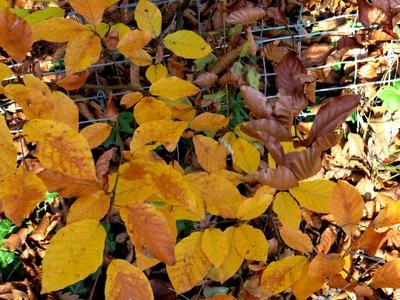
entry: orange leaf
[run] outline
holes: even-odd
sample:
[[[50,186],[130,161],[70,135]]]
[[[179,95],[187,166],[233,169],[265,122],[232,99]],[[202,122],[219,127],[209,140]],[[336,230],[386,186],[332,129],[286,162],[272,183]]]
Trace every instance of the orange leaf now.
[[[393,260],[380,267],[376,270],[372,280],[373,280],[373,286],[377,288],[391,288],[396,289],[400,288],[400,259],[398,258],[397,258]]]
[[[227,154],[225,148],[216,141],[208,137],[200,135],[193,136],[193,142],[198,162],[203,169],[209,172],[214,172],[220,169],[226,169],[226,156]]]
[[[394,201],[389,203],[388,203],[386,207],[379,211],[379,212],[374,221],[372,225],[376,228],[383,227],[387,227],[395,225],[400,223],[400,201]]]
[[[66,90],[73,90],[78,89],[84,85],[87,79],[90,74],[88,71],[83,71],[85,72],[70,75],[63,78],[57,81],[56,84]]]
[[[283,166],[279,166],[275,169],[269,169],[256,171],[252,176],[257,180],[278,190],[284,190],[292,188],[298,185],[298,180],[295,176],[291,170]]]
[[[264,234],[260,229],[251,226],[247,224],[243,224],[235,228],[234,239],[235,247],[237,251],[244,259],[260,261],[261,262],[265,262],[267,258],[268,252],[268,243]]]
[[[120,209],[121,216],[124,222],[132,242],[143,253],[149,252],[157,258],[169,265],[173,265],[175,262],[174,250],[175,242],[175,236],[169,226],[168,221],[164,215],[153,206],[148,204],[130,204]]]
[[[69,0],[69,2],[73,9],[77,11],[80,14],[90,23],[95,26],[100,24],[102,19],[103,14],[106,7],[106,5],[105,0]]]
[[[0,198],[2,201],[4,210],[6,215],[12,222],[18,226],[20,226],[23,219],[41,202],[45,199],[47,189],[41,180],[34,173],[26,171],[22,166],[17,170],[17,174],[8,177],[1,183],[0,190]]]
[[[192,121],[191,126],[192,129],[202,131],[216,131],[226,126],[229,122],[229,121],[225,116],[218,114],[206,112],[199,115]]]
[[[356,251],[359,250],[364,250],[368,255],[375,256],[375,255],[378,250],[382,245],[388,238],[387,235],[388,231],[380,232],[375,231],[373,228],[367,228],[361,237],[352,244],[351,249]]]
[[[2,159],[2,165],[0,169],[0,182],[6,177],[10,175],[16,171],[16,167],[17,151],[15,146],[13,142],[13,139],[7,126],[4,116],[0,115],[0,139],[2,142],[0,149],[0,156]]]
[[[209,228],[204,231],[202,238],[201,245],[202,250],[205,254],[210,262],[212,263],[214,267],[218,268],[224,261],[228,254],[229,250],[229,246],[225,236],[221,230],[216,228]]]
[[[358,190],[351,185],[344,181],[338,181],[332,191],[331,200],[330,211],[338,225],[342,227],[345,232],[350,235],[356,230],[362,216],[364,206],[364,202]]]
[[[153,97],[143,97],[140,101],[135,107],[134,112],[134,117],[137,123],[140,125],[147,122],[161,120],[170,120],[172,114],[171,110],[164,102],[157,99]]]
[[[96,123],[88,126],[82,129],[80,133],[83,135],[88,142],[91,149],[95,148],[99,146],[107,139],[111,132],[112,128],[113,127],[106,123]]]
[[[329,251],[331,247],[334,243],[336,239],[336,236],[332,229],[329,227],[324,230],[324,231],[321,235],[319,243],[316,247],[317,252],[320,253],[328,254]]]
[[[313,246],[311,240],[307,234],[303,233],[299,230],[291,227],[285,226],[283,226],[279,228],[279,232],[282,239],[289,247],[295,250],[299,251],[303,253],[311,253],[313,250]]]
[[[67,220],[67,224],[74,222],[82,221],[87,219],[91,219],[99,221],[106,215],[109,209],[111,200],[109,195],[105,194],[103,190],[98,190],[97,192],[85,194],[81,196],[73,203],[68,212]]]
[[[33,42],[32,39],[32,31],[30,27],[26,21],[20,18],[16,15],[12,13],[7,9],[0,9],[0,46],[12,57],[18,61],[22,61],[31,47]]]
[[[73,39],[82,32],[87,31],[87,27],[82,24],[77,22],[72,19],[67,19],[59,17],[54,17],[47,20],[45,20],[34,26],[32,30],[33,32],[33,41],[35,42],[41,40],[52,42],[56,42],[60,43],[69,41]]]
[[[143,94],[140,92],[131,92],[129,93],[124,95],[121,99],[120,103],[126,107],[126,108],[130,108],[131,107],[137,103],[143,98]]]
[[[144,48],[145,44],[146,46],[152,38],[152,34],[148,32],[136,29],[129,32],[122,37],[118,43],[117,47],[118,51],[124,55],[124,56],[129,57],[133,52]]]
[[[109,265],[107,271],[107,278],[105,286],[105,299],[108,300],[137,299],[150,300],[154,300],[153,292],[150,283],[145,275],[142,271],[125,260],[119,259],[114,259]]]

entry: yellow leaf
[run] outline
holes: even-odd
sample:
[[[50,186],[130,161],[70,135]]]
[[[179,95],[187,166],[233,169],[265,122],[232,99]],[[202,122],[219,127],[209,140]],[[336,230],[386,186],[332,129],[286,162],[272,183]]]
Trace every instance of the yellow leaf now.
[[[226,156],[227,154],[223,146],[214,140],[205,136],[197,135],[193,137],[193,142],[198,162],[203,169],[209,172],[213,172],[218,170],[226,168]]]
[[[162,20],[162,16],[160,11],[156,5],[150,1],[146,0],[139,0],[134,13],[135,19],[138,26],[141,30],[149,32],[155,37],[159,36],[161,32]]]
[[[162,262],[158,259],[153,257],[147,256],[141,253],[139,249],[135,249],[135,255],[137,267],[142,270],[145,270],[150,268],[160,263]]]
[[[0,82],[4,80],[5,79],[13,77],[14,75],[13,71],[5,64],[4,63],[0,63]]]
[[[273,262],[268,265],[263,272],[261,279],[260,285],[262,289],[268,292],[272,295],[282,292],[290,287],[299,279],[302,274],[303,268],[307,262],[307,258],[303,256],[290,256],[282,259],[278,261]]]
[[[388,262],[376,270],[373,277],[373,286],[377,288],[388,288],[399,289],[400,287],[400,259],[398,258]]]
[[[37,151],[35,155],[46,168],[57,171],[75,178],[80,179],[97,180],[93,159],[89,146],[84,137],[65,124],[49,120],[34,119],[25,124],[24,128],[24,132],[28,141],[37,143]]]
[[[90,23],[95,26],[101,23],[101,22],[106,6],[105,0],[69,0],[69,2],[73,9],[79,13],[81,15]]]
[[[103,227],[99,222],[92,220],[83,220],[85,221],[75,222],[60,229],[52,239],[47,247],[45,256],[42,264],[43,268],[42,289],[41,293],[46,293],[59,290],[76,282],[84,279],[89,275],[97,270],[101,266],[103,259],[103,255],[106,233]]]
[[[260,215],[264,213],[271,203],[275,192],[275,189],[265,185],[258,189],[254,196],[254,197],[246,199],[239,207],[237,213],[237,218],[241,220],[250,220],[260,216]]]
[[[91,219],[93,220],[100,221],[107,213],[109,209],[111,200],[109,195],[105,194],[103,190],[98,190],[97,192],[91,193],[86,194],[80,197],[73,203],[68,212],[67,223],[68,224],[75,222]]]
[[[164,39],[164,43],[165,47],[173,52],[178,56],[185,58],[192,59],[198,59],[203,57],[207,55],[212,52],[212,49],[208,43],[200,36],[193,31],[185,30],[181,30],[167,35]]]
[[[35,42],[41,40],[60,43],[70,41],[83,32],[88,31],[88,28],[72,19],[58,18],[51,18],[37,24],[32,27],[33,41]]]
[[[89,145],[91,149],[98,147],[100,145],[107,139],[111,132],[112,128],[112,126],[106,123],[94,123],[82,129],[80,132],[85,138],[88,142]]]
[[[244,259],[260,261],[261,262],[265,262],[267,258],[268,252],[268,243],[263,232],[259,229],[258,229],[246,224],[243,224],[235,228],[234,239],[235,247],[237,251]]]
[[[330,208],[330,212],[333,216],[337,224],[342,227],[345,232],[350,235],[356,230],[361,219],[363,211],[364,206],[364,202],[358,190],[351,185],[344,181],[338,181],[332,191],[331,195]]]
[[[133,106],[137,103],[143,98],[143,94],[140,92],[131,92],[129,93],[124,95],[121,99],[120,103],[126,107],[127,108],[129,108]]]
[[[142,271],[125,260],[119,259],[113,259],[109,265],[107,271],[107,279],[105,285],[105,299],[108,300],[137,299],[150,300],[154,300],[153,292],[150,283],[145,275]]]
[[[32,38],[32,32],[31,28],[27,22],[19,17],[13,13],[6,9],[0,9],[0,46],[13,58],[19,62],[23,60],[30,49],[33,43]]]
[[[51,95],[53,106],[53,120],[64,123],[68,125],[77,132],[79,129],[79,113],[77,105],[75,104],[73,100],[63,93],[58,91],[54,91]]]
[[[130,61],[134,64],[138,66],[147,66],[152,64],[152,59],[151,55],[147,53],[144,49],[140,49],[138,50],[132,51],[129,56],[127,56]]]
[[[240,174],[235,172],[224,169],[220,169],[214,172],[213,173],[219,176],[223,177],[233,184],[235,186],[239,185],[241,182],[239,178]]]
[[[25,19],[31,27],[41,22],[51,18],[59,17],[63,17],[65,13],[65,10],[61,8],[57,7],[49,7],[35,11],[26,17]]]
[[[400,201],[396,200],[398,201],[390,202],[389,202],[386,207],[380,210],[374,221],[372,225],[376,228],[377,227],[387,227],[395,225],[400,223]]]
[[[8,0],[0,0],[0,9],[1,9],[9,7],[9,5]]]
[[[0,182],[6,177],[12,174],[16,171],[17,163],[16,165],[17,155],[17,151],[13,141],[12,135],[11,135],[6,123],[4,116],[0,115],[0,141],[1,139],[0,155],[2,162],[0,169]]]
[[[118,2],[120,1],[118,0],[105,0],[105,8],[108,8],[113,5],[117,3]]]
[[[177,294],[184,293],[200,283],[207,274],[211,266],[211,265],[201,248],[202,232],[192,232],[189,236],[181,240],[175,247],[175,255],[176,261],[175,265],[166,267],[169,278]]]
[[[170,120],[172,115],[171,108],[167,107],[165,103],[153,97],[143,97],[140,101],[135,107],[134,112],[134,117],[136,122],[141,125],[147,122],[153,121],[164,120]]]
[[[146,77],[152,84],[160,79],[168,76],[168,70],[164,65],[160,64],[155,64],[157,65],[152,65],[147,68],[145,75]]]
[[[235,227],[231,226],[226,228],[224,232],[225,237],[229,246],[229,250],[227,255],[222,265],[217,268],[213,268],[210,270],[209,277],[213,280],[222,283],[233,276],[239,269],[241,265],[244,260],[242,256],[237,252],[235,245],[234,237]]]
[[[298,229],[287,226],[283,225],[285,226],[280,227],[279,230],[280,235],[283,241],[291,248],[298,251],[305,253],[312,253],[313,249],[313,246],[311,240],[307,234],[303,233]]]
[[[241,138],[237,138],[234,142],[232,146],[233,156],[233,164],[241,169],[247,173],[252,173],[257,170],[260,163],[260,154],[256,147],[250,143],[246,141]]]
[[[301,211],[296,201],[292,197],[289,193],[285,192],[279,192],[275,197],[273,207],[273,211],[277,214],[278,218],[283,225],[294,228],[298,229],[300,224],[301,218]]]
[[[318,179],[319,180],[307,181],[303,181],[299,183],[299,186],[291,188],[290,192],[302,206],[312,211],[320,213],[329,213],[330,205],[330,199],[333,187],[336,186],[334,182],[328,180]]]
[[[112,25],[109,32],[117,31],[119,39],[120,39],[125,35],[131,31],[130,27],[122,23],[117,23]]]
[[[147,32],[136,29],[129,32],[122,37],[119,41],[117,47],[118,51],[125,56],[129,58],[133,51],[136,51],[144,48],[152,38],[151,34]]]
[[[201,199],[209,213],[227,218],[236,218],[237,209],[243,202],[243,197],[232,183],[220,176],[213,174],[208,174],[204,172],[200,172],[196,173],[192,173],[185,176],[186,180],[195,192],[197,196]]]
[[[89,67],[93,64],[97,62],[99,59],[102,47],[100,38],[94,33],[89,31],[85,31],[76,36],[75,38],[68,42],[66,50],[65,61],[66,72],[68,76],[69,75],[82,71]]]
[[[181,121],[162,120],[153,121],[147,122],[138,127],[135,132],[133,138],[131,142],[130,147],[131,152],[135,152],[145,145],[150,142],[159,142],[163,144],[166,149],[170,152],[174,151],[179,140],[187,125],[187,122]]]
[[[12,222],[18,226],[20,226],[23,219],[30,214],[33,209],[41,202],[45,199],[47,189],[41,180],[33,173],[26,170],[21,166],[17,171],[17,175],[12,175],[5,178],[0,187],[0,198],[2,201],[4,210],[6,215]],[[13,162],[15,163],[15,157]]]
[[[175,262],[174,250],[175,242],[175,236],[169,226],[167,218],[153,206],[148,204],[137,204],[127,205],[119,210],[126,227],[131,240],[135,247],[139,248],[140,252],[145,253],[150,252],[155,257],[169,265],[173,265]]]
[[[187,81],[174,76],[170,76],[172,77],[167,77],[159,79],[158,81],[153,83],[150,87],[150,93],[157,96],[168,98],[174,100],[178,99],[182,97],[195,95],[200,91],[198,87]]]
[[[196,117],[192,122],[191,124],[191,128],[195,130],[202,131],[216,131],[228,125],[229,121],[226,117],[220,114],[205,112]]]
[[[201,248],[207,257],[214,267],[220,267],[223,262],[228,254],[229,250],[229,246],[225,236],[221,230],[216,228],[209,228],[204,231],[201,243]]]

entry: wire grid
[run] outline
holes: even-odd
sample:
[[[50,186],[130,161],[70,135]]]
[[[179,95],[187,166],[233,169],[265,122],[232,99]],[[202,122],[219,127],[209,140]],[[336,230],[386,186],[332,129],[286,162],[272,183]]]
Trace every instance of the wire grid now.
[[[260,46],[277,41],[287,41],[293,40],[298,49],[298,53],[301,53],[303,40],[307,38],[329,36],[355,36],[358,31],[369,30],[361,26],[356,26],[359,13],[339,15],[324,19],[310,22],[303,19],[303,7],[301,5],[296,23],[285,26],[268,26],[262,21],[260,26],[252,29],[252,32],[255,37],[260,34],[261,38],[265,32],[272,31],[280,31],[295,30],[295,34],[256,39],[256,43]],[[327,64],[306,68],[309,70],[315,70],[327,68],[337,65],[354,65],[354,71],[353,82],[348,84],[319,88],[315,90],[316,94],[351,89],[358,94],[359,88],[372,85],[386,85],[400,81],[395,74],[393,77],[389,69],[387,78],[373,81],[364,82],[360,82],[357,75],[360,64],[377,61],[384,59],[390,67],[395,63],[398,67],[398,54],[394,49],[399,40],[391,40],[389,50],[386,55],[373,58],[358,59],[358,55],[356,53],[353,60],[339,61],[331,64]],[[315,32],[308,32],[304,29],[308,27],[331,21],[338,21],[353,20],[351,28],[345,28],[338,30],[330,30]],[[267,99],[276,98],[278,95],[269,93],[268,88],[268,79],[277,75],[273,72],[268,72],[266,59],[262,55],[262,65],[263,73],[260,74],[264,81],[264,93]],[[98,70],[108,66],[127,65],[131,64],[128,59],[122,60],[95,64],[88,68],[94,72],[97,83],[99,85],[99,79]],[[105,91],[99,89],[95,95],[88,97],[81,97],[74,99],[75,102],[94,101],[104,105],[107,98]],[[197,10],[198,28],[199,33],[201,33],[200,11],[202,0],[195,0]],[[117,9],[131,9],[137,6],[137,2],[119,5],[118,4]],[[44,72],[42,76],[47,76],[64,74],[66,70],[55,70],[57,71]],[[106,118],[93,119],[81,121],[80,124],[84,124],[96,122],[103,122],[109,120]],[[115,96],[122,96],[132,91],[130,90],[120,90],[112,94]],[[173,0],[161,0],[153,2],[159,5],[176,2]],[[147,90],[150,86],[144,86],[139,90]],[[214,50],[226,47],[226,45],[215,47]],[[165,54],[164,59],[169,57],[169,54]],[[0,106],[0,113],[3,112]]]

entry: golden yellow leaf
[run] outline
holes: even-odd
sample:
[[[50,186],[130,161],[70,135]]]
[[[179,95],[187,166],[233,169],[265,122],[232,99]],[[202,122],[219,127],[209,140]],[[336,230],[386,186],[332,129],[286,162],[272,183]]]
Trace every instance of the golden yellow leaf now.
[[[24,132],[28,141],[37,143],[37,147],[36,156],[47,169],[54,170],[78,179],[97,180],[93,158],[88,144],[84,137],[65,124],[50,120],[34,119],[25,124],[24,128]]]
[[[127,205],[119,210],[126,227],[131,240],[135,247],[139,248],[140,252],[145,253],[150,252],[155,257],[169,265],[173,265],[175,262],[174,252],[175,240],[175,236],[170,228],[166,217],[152,205],[141,203]]]
[[[13,77],[14,75],[13,71],[5,64],[4,63],[0,63],[0,82],[4,80],[5,79]]]
[[[233,162],[234,166],[239,167],[239,169],[244,171],[247,173],[252,173],[257,170],[260,163],[260,154],[256,147],[250,143],[241,138],[237,138],[232,144],[233,158]]]
[[[94,33],[90,31],[84,31],[75,37],[75,38],[68,42],[66,49],[65,62],[67,76],[84,70],[99,60],[100,55],[102,47],[100,38]]]
[[[244,260],[242,256],[238,253],[235,246],[234,237],[235,227],[231,226],[224,230],[224,234],[226,239],[229,246],[229,250],[227,255],[222,265],[217,268],[213,268],[210,270],[209,277],[213,280],[222,283],[233,276],[239,269],[241,265]]]
[[[168,70],[164,65],[160,64],[155,64],[157,65],[152,65],[147,68],[145,75],[146,77],[152,84],[160,79],[168,76]]]
[[[63,93],[58,91],[54,91],[51,95],[53,106],[53,120],[64,123],[68,125],[77,132],[79,129],[79,113],[77,105],[75,104],[73,100]]]
[[[135,19],[138,26],[141,30],[149,32],[155,37],[159,36],[161,32],[162,20],[162,16],[160,11],[155,4],[148,0],[139,0],[134,13]]]
[[[298,251],[305,253],[311,253],[313,250],[313,246],[311,240],[307,234],[301,232],[299,229],[287,226],[283,225],[285,226],[280,227],[279,230],[280,235],[283,241],[291,248]]]
[[[139,249],[135,249],[135,252],[136,264],[139,269],[144,270],[148,269],[160,263],[162,262],[158,259],[153,257],[147,256],[141,253]]]
[[[268,252],[268,243],[264,234],[261,230],[253,227],[247,224],[243,224],[235,228],[234,237],[234,241],[236,250],[244,259],[260,261],[261,262],[265,262],[267,258]]]
[[[191,128],[195,130],[202,131],[216,131],[228,125],[229,121],[226,117],[220,114],[205,112],[195,117],[191,124]]]
[[[330,205],[330,199],[333,187],[336,185],[332,181],[321,179],[311,181],[303,181],[299,183],[299,186],[291,188],[290,192],[302,206],[312,211],[320,213],[329,213]]]
[[[117,3],[118,2],[120,1],[118,0],[105,0],[105,7],[108,8],[113,5]]]
[[[277,261],[271,263],[267,266],[263,272],[261,279],[260,285],[262,289],[268,292],[272,295],[282,292],[290,287],[299,279],[302,274],[303,268],[307,262],[307,258],[303,256],[289,256]]]
[[[17,151],[13,141],[12,135],[11,135],[6,123],[4,116],[0,115],[0,137],[1,143],[0,152],[0,156],[2,159],[2,164],[0,170],[0,182],[6,177],[12,174],[16,171],[17,163],[16,165],[17,155]]]
[[[176,261],[175,265],[166,267],[169,278],[177,294],[184,293],[200,283],[207,274],[211,266],[211,265],[201,248],[202,232],[192,232],[189,236],[178,242],[175,248],[175,255]]]
[[[396,201],[388,203],[386,207],[380,210],[374,221],[372,225],[375,227],[387,227],[395,225],[400,223],[400,201]]]
[[[18,61],[22,61],[31,47],[33,42],[32,39],[32,32],[31,28],[27,22],[19,17],[15,14],[11,12],[7,9],[0,9],[0,46],[13,58]]]
[[[373,286],[377,288],[388,288],[399,289],[400,287],[400,259],[398,258],[388,262],[376,270],[373,277]]]
[[[134,117],[136,122],[140,125],[147,122],[161,120],[171,120],[172,113],[170,108],[162,101],[158,100],[153,97],[143,97],[140,101],[135,107],[134,112]]]
[[[241,183],[240,178],[241,174],[231,171],[224,169],[220,169],[214,172],[214,174],[223,177],[233,184],[234,186],[238,186]]]
[[[46,250],[46,254],[43,260],[42,266],[43,270],[42,285],[41,293],[46,293],[59,290],[76,282],[84,279],[89,275],[97,270],[102,265],[106,233],[103,227],[98,221],[90,220],[85,220],[70,224],[60,229],[51,240]]]
[[[224,234],[220,229],[214,228],[209,228],[204,231],[202,238],[201,244],[201,248],[213,266],[217,268],[221,266],[228,254],[229,250],[229,246],[227,242],[226,238]]]
[[[107,271],[107,279],[105,285],[105,299],[108,300],[137,299],[150,300],[154,300],[153,292],[150,283],[145,275],[142,271],[125,260],[119,259],[113,259],[109,265]]]
[[[119,41],[117,47],[117,49],[120,53],[129,58],[133,51],[136,51],[144,48],[145,44],[146,46],[152,38],[151,34],[148,32],[136,29],[129,32],[122,37]]]
[[[135,132],[133,138],[131,142],[130,147],[131,152],[135,152],[150,142],[158,142],[162,143],[167,150],[171,153],[175,149],[178,142],[188,123],[183,121],[159,120],[147,122],[138,127]]]
[[[140,92],[131,92],[129,93],[124,95],[121,99],[120,103],[126,107],[127,108],[129,108],[133,106],[137,103],[143,98],[143,94]]]
[[[278,218],[283,225],[294,228],[298,229],[301,219],[301,211],[296,201],[292,197],[289,193],[285,192],[279,192],[275,197],[273,207],[273,211],[277,214]]]
[[[105,0],[70,0],[67,2],[69,2],[73,9],[79,13],[81,15],[90,23],[95,26],[101,23],[101,22],[106,6]]]
[[[198,162],[203,169],[208,172],[214,172],[220,169],[226,168],[226,156],[227,154],[224,147],[222,146],[216,141],[208,137],[200,135],[193,136],[193,142]]]
[[[1,9],[9,7],[9,5],[8,0],[0,0],[0,9]]]
[[[130,33],[131,31],[130,27],[122,23],[117,23],[112,25],[109,31],[110,33],[114,31],[118,32],[118,36],[120,40],[125,34]]]
[[[41,40],[52,42],[56,42],[60,43],[70,41],[83,32],[88,31],[88,28],[72,19],[67,19],[58,17],[56,18],[51,18],[33,26],[32,30],[33,32],[33,41],[35,42]]]
[[[45,84],[42,80],[35,76],[29,74],[25,76],[24,75],[23,81],[26,87],[33,88],[34,88],[42,93],[42,95],[46,97],[50,97],[51,96],[51,92],[49,88],[46,83]]]
[[[254,197],[246,199],[239,207],[237,213],[237,218],[241,220],[250,220],[260,216],[260,215],[264,213],[271,203],[276,190],[266,185],[264,185],[258,189],[254,196]]]
[[[207,55],[212,52],[212,49],[208,43],[200,36],[194,32],[187,30],[180,30],[173,33],[167,35],[164,39],[164,43],[165,47],[173,52],[178,56],[185,58],[192,59],[198,59],[203,57]]]
[[[2,200],[3,208],[7,217],[16,225],[20,226],[23,219],[30,214],[33,209],[41,202],[45,199],[47,190],[42,181],[33,173],[26,170],[22,167],[17,170],[17,174],[6,177],[0,186],[0,199]],[[15,163],[15,157],[13,162]]]
[[[356,230],[361,219],[363,211],[364,206],[364,202],[360,194],[357,189],[348,183],[344,181],[338,181],[333,189],[331,194],[330,205],[330,212],[333,216],[337,224],[342,227],[345,232],[350,235]]]
[[[134,64],[138,66],[148,66],[152,64],[152,59],[151,55],[147,53],[144,49],[140,49],[138,50],[132,51],[129,56],[127,56],[130,61]]]
[[[236,214],[239,206],[243,203],[243,197],[239,192],[235,186],[233,186],[231,182],[224,178],[215,174],[210,174],[203,172],[199,172],[197,173],[192,173],[185,176],[186,180],[205,205],[206,209],[209,213],[227,218],[236,218]]]
[[[325,280],[320,276],[318,274],[314,274],[310,272],[309,267],[310,263],[307,261],[304,265],[301,275],[296,282],[292,285],[291,289],[298,300],[306,300],[314,292],[319,290],[322,286]]]
[[[81,196],[73,203],[68,212],[67,220],[67,224],[68,224],[89,219],[100,221],[107,213],[109,209],[111,200],[109,195],[105,194],[103,190],[98,190],[97,192],[85,194]]]
[[[113,127],[110,125],[106,123],[94,123],[82,129],[80,132],[85,138],[88,142],[89,145],[91,149],[95,148],[102,144],[108,137],[110,134]]]
[[[188,81],[179,78],[175,76],[166,77],[162,78],[155,82],[150,86],[150,93],[157,96],[163,97],[174,100],[187,96],[191,96],[196,94],[200,91],[199,88],[194,85]]]

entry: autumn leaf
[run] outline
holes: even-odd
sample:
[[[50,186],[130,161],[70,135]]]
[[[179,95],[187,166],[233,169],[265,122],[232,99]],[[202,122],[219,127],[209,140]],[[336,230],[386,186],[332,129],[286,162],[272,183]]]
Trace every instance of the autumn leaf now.
[[[246,7],[236,10],[229,14],[227,18],[227,22],[233,24],[238,24],[247,25],[255,23],[258,20],[262,18],[266,15],[266,11],[263,9],[259,7],[251,6],[246,6]]]
[[[50,102],[53,103],[53,120],[64,123],[70,126],[74,131],[78,131],[79,125],[79,112],[77,107],[73,100],[63,93],[58,91],[54,91],[50,97]]]
[[[250,220],[259,216],[264,213],[271,203],[276,190],[266,185],[259,188],[253,197],[245,200],[239,207],[237,213],[237,218],[241,220]]]
[[[125,56],[129,58],[132,54],[135,51],[143,49],[143,47],[149,43],[152,38],[151,34],[148,32],[135,29],[129,32],[122,37],[119,41],[117,46],[117,50],[123,54]]]
[[[162,20],[162,16],[160,11],[156,5],[150,1],[146,0],[139,0],[134,13],[135,19],[139,28],[144,31],[150,32],[155,37],[159,36],[161,32]]]
[[[283,166],[279,166],[275,169],[269,169],[261,170],[257,171],[253,174],[251,176],[257,180],[278,190],[283,190],[290,189],[298,185],[298,180],[291,170]]]
[[[209,228],[204,231],[201,242],[201,248],[204,253],[212,265],[217,268],[221,266],[228,254],[229,250],[229,246],[227,240],[225,236],[221,230],[216,228]]]
[[[205,171],[212,172],[222,169],[226,168],[226,157],[227,153],[224,147],[214,140],[208,137],[200,135],[193,136],[193,142],[195,149],[197,159],[200,165]]]
[[[152,65],[148,67],[145,74],[146,78],[152,83],[156,82],[157,81],[162,78],[164,78],[168,76],[168,70],[164,65],[160,64],[155,64],[157,65]]]
[[[8,10],[9,9],[0,9],[0,46],[13,58],[18,61],[22,61],[31,47],[33,42],[32,37],[32,31],[30,27],[27,22]]]
[[[47,190],[42,181],[33,173],[26,170],[21,166],[17,171],[17,174],[6,177],[2,182],[0,188],[0,199],[2,200],[3,208],[7,217],[15,224],[20,227],[23,219],[30,214],[33,209],[41,202],[45,199]],[[13,161],[15,162],[15,157]]]
[[[85,221],[76,222],[61,228],[51,240],[46,250],[46,254],[43,260],[43,269],[42,288],[41,293],[46,293],[59,290],[76,282],[84,279],[89,275],[94,272],[100,267],[103,260],[103,256],[106,234],[105,230],[97,221],[91,220],[83,220]]]
[[[74,10],[75,10],[80,14],[90,23],[95,26],[100,24],[102,19],[103,14],[106,7],[106,5],[105,0],[68,0],[68,1]]]
[[[91,219],[93,220],[100,221],[107,213],[109,209],[111,200],[109,195],[102,190],[97,191],[92,193],[85,194],[79,197],[71,206],[68,212],[67,220],[67,224]]]
[[[293,228],[298,228],[301,220],[301,212],[299,206],[289,193],[285,192],[279,192],[275,197],[273,206],[273,210],[277,215],[281,223],[286,226]]]
[[[140,50],[135,50],[131,52],[130,53],[127,57],[134,65],[139,66],[148,66],[152,64],[152,59],[151,55],[147,53],[144,49],[138,49]]]
[[[396,289],[400,288],[400,280],[399,276],[400,272],[400,259],[398,258],[388,262],[376,270],[372,279],[373,281],[373,286],[377,288],[391,288]]]
[[[120,259],[116,259],[111,261],[107,269],[107,279],[105,285],[105,299],[108,300],[131,299],[139,299],[154,300],[153,292],[150,283],[145,275],[142,271],[125,260]]]
[[[200,36],[193,31],[185,30],[180,30],[173,33],[169,34],[165,37],[163,42],[165,47],[173,52],[178,56],[189,59],[198,59],[203,57],[211,53],[212,49],[208,43]]]
[[[235,247],[237,251],[244,259],[260,261],[261,262],[265,262],[267,258],[268,252],[268,243],[264,234],[260,229],[254,227],[247,224],[243,224],[235,228],[234,235],[234,239]]]
[[[90,74],[88,71],[83,71],[85,72],[70,75],[58,80],[56,84],[66,90],[73,90],[78,89],[84,85],[87,79]]]
[[[175,262],[174,250],[175,242],[175,237],[168,224],[168,221],[164,215],[153,206],[148,204],[133,204],[131,205],[127,205],[120,210],[121,216],[126,226],[129,235],[133,244],[143,253],[149,252],[154,256],[169,265],[173,265]]]
[[[281,227],[280,226],[279,231],[280,235],[283,241],[291,248],[295,250],[299,251],[303,253],[312,253],[313,249],[313,246],[311,240],[307,234],[301,232],[299,229],[291,227],[285,225]]]
[[[145,97],[140,100],[140,102],[136,104],[134,111],[134,117],[136,122],[140,125],[147,122],[161,120],[171,120],[172,113],[170,108],[162,101],[158,100],[153,97]]]
[[[200,283],[207,274],[211,266],[211,264],[201,249],[202,232],[192,232],[188,237],[184,238],[176,244],[175,253],[176,263],[172,266],[167,265],[166,267],[168,276],[177,294],[179,294],[189,290]]]
[[[374,221],[372,225],[376,228],[383,227],[387,227],[395,225],[400,223],[400,203],[399,201],[396,201],[388,203],[386,207],[380,210]]]
[[[13,139],[7,126],[4,116],[0,116],[0,139],[2,142],[0,149],[0,155],[2,158],[2,165],[0,169],[0,182],[5,178],[15,172],[17,166],[16,162],[17,156],[17,151],[15,146],[13,142]]]
[[[301,277],[303,268],[307,261],[307,258],[303,256],[290,256],[282,259],[278,261],[273,262],[268,265],[263,272],[260,284],[261,288],[267,291],[272,295],[279,293],[287,289],[293,285],[296,280]]]
[[[96,123],[88,126],[82,129],[80,133],[84,136],[88,143],[91,149],[95,148],[99,146],[107,139],[111,132],[112,128],[112,126],[106,123]]]
[[[231,144],[233,153],[232,155],[233,159],[233,164],[241,170],[245,171],[247,173],[252,173],[257,170],[260,163],[260,154],[256,147],[252,144],[248,142],[241,138],[238,138]]]
[[[191,96],[196,94],[199,92],[199,88],[187,81],[179,78],[175,76],[166,77],[162,78],[155,82],[150,86],[150,93],[157,96],[164,97],[169,99],[174,100],[187,96]]]
[[[4,81],[2,80],[13,77],[14,75],[13,71],[5,64],[4,63],[0,63],[0,81]]]
[[[224,127],[229,124],[229,119],[224,116],[220,114],[205,112],[196,116],[194,120],[191,123],[190,127],[195,130],[202,131],[216,131]]]
[[[51,18],[33,26],[32,31],[32,37],[34,42],[41,40],[60,43],[69,41],[73,39],[78,35],[88,30],[84,25],[70,19],[61,18],[60,16],[56,18]]]
[[[121,99],[120,104],[126,106],[124,107],[129,108],[131,107],[137,103],[143,98],[143,94],[140,92],[132,92],[125,94]]]

